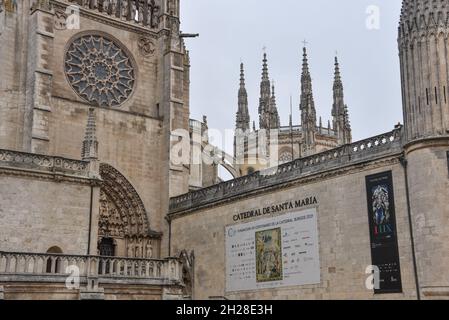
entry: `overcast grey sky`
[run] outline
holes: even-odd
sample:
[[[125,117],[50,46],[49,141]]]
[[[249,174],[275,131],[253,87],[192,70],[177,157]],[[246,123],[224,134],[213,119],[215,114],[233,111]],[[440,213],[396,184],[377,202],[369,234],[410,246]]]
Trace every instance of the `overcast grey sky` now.
[[[245,64],[246,80],[251,118],[258,124],[257,112],[261,74],[263,47],[267,48],[270,78],[275,79],[277,102],[282,125],[288,125],[290,94],[293,98],[293,114],[294,124],[300,124],[299,102],[302,41],[307,40],[317,115],[323,117],[323,125],[331,118],[334,54],[338,51],[345,92],[345,99],[348,104],[353,131],[353,139],[358,140],[391,130],[402,118],[399,63],[397,44],[397,28],[400,14],[401,0],[246,0],[181,0],[181,31],[188,33],[199,33],[201,37],[186,40],[191,59],[191,118],[201,119],[203,114],[208,116],[209,127],[222,130],[234,128],[237,108],[237,94],[239,83],[239,65],[241,59]],[[374,5],[380,8],[380,29],[369,30],[366,25],[367,8]]]

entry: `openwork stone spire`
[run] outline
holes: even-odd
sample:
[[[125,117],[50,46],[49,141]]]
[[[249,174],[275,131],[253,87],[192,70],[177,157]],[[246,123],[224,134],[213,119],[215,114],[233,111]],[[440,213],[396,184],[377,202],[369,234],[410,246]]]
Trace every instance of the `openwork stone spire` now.
[[[449,133],[449,110],[447,106],[449,102],[449,55],[449,43],[448,39],[449,27],[449,4],[447,0],[404,0],[400,19],[398,40],[401,69],[401,76],[405,135],[407,141],[428,137],[445,135]]]
[[[96,130],[95,109],[93,108],[89,108],[88,115],[88,119],[85,134],[84,141],[83,139],[82,158],[84,160],[94,160],[98,159],[98,142],[96,136]]]
[[[312,85],[312,81],[310,73],[306,48],[304,46],[303,51],[303,62],[302,66],[301,87],[300,105],[301,117],[303,136],[303,141],[305,150],[307,155],[308,150],[314,151],[315,145],[316,124],[317,124],[316,112],[313,95]]]
[[[335,69],[334,73],[333,96],[333,105],[332,109],[333,125],[333,129],[336,131],[339,145],[347,144],[351,143],[352,139],[351,126],[350,128],[348,109],[344,102],[344,95],[343,84],[341,78],[340,68],[337,56],[335,58]]]
[[[271,91],[271,84],[269,78],[267,59],[267,54],[264,52],[263,61],[262,76],[260,88],[259,113],[259,123],[260,129],[270,129],[270,119]]]
[[[236,117],[236,129],[240,129],[246,131],[250,129],[250,118],[248,108],[248,100],[247,91],[245,86],[244,65],[245,64],[241,63],[240,68],[240,86],[238,94],[238,111]]]

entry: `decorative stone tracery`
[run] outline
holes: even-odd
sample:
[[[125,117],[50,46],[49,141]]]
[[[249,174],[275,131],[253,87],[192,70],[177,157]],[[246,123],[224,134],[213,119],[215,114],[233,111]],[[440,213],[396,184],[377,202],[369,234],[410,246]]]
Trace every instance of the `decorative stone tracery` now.
[[[112,40],[103,35],[92,35],[87,35],[81,36],[72,41],[66,53],[65,60],[65,73],[70,84],[77,94],[85,100],[95,105],[112,107],[119,105],[126,101],[132,93],[135,82],[135,71],[127,52]]]
[[[114,168],[106,164],[100,164],[100,173],[103,183],[100,192],[99,239],[99,243],[104,239],[114,239],[119,247],[123,248],[122,253],[118,252],[117,255],[125,256],[131,258],[154,258],[157,254],[160,235],[150,230],[147,214],[144,205],[136,191],[126,178]]]

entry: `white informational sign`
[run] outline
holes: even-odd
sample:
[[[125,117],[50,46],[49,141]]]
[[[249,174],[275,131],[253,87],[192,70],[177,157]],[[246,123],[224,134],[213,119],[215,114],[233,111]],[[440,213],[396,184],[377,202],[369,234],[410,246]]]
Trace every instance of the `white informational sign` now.
[[[244,224],[235,225],[226,227],[226,291],[231,292],[290,286],[296,286],[320,283],[320,272],[319,249],[317,221],[317,213],[315,208],[286,214],[275,217],[256,221]]]

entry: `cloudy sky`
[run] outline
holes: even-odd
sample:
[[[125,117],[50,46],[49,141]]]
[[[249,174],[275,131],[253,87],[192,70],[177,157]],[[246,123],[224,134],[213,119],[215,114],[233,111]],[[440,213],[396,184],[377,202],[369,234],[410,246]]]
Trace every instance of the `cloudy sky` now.
[[[207,114],[209,126],[221,130],[234,129],[237,106],[237,94],[239,83],[239,65],[242,60],[245,64],[251,119],[258,123],[257,111],[260,87],[263,47],[267,48],[270,78],[275,79],[277,102],[282,125],[288,125],[290,94],[293,100],[293,117],[295,125],[300,123],[299,103],[302,48],[304,39],[308,42],[309,60],[313,81],[314,96],[318,115],[323,117],[323,124],[331,117],[334,54],[338,51],[345,91],[345,99],[349,109],[354,141],[391,130],[402,118],[399,63],[397,45],[397,28],[401,4],[401,0],[275,0],[182,0],[182,31],[186,33],[199,33],[201,37],[186,40],[191,59],[191,118],[200,119]],[[376,7],[380,15],[376,20]]]

